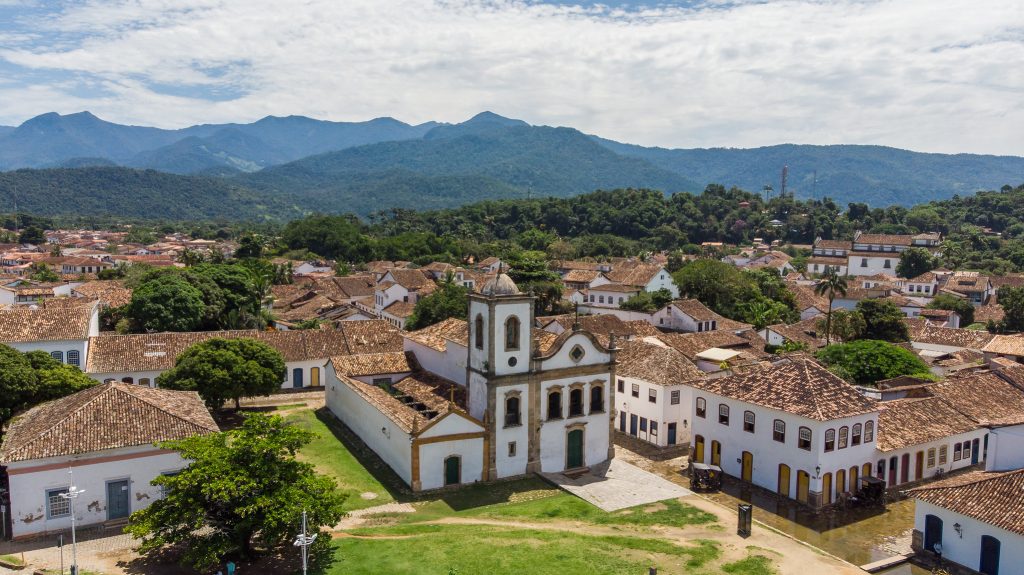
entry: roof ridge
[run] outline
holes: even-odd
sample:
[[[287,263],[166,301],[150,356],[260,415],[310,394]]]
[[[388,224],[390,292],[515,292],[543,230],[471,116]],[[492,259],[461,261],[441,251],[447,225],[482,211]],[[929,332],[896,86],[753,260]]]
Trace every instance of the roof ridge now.
[[[156,388],[146,388],[132,384],[123,384],[120,382],[111,382],[113,388],[117,389],[121,392],[146,404],[151,407],[156,408],[157,410],[188,424],[199,426],[196,422],[187,419],[177,414],[170,411],[147,398],[135,393],[136,390],[146,389],[158,391],[162,393],[195,393],[183,390],[175,390]]]
[[[1002,471],[992,471],[978,470],[979,479],[965,483],[944,485],[940,484],[938,485],[934,484],[926,485],[909,490],[910,493],[917,492],[958,488],[972,486],[1016,474],[1024,474],[1024,468]],[[955,478],[950,478],[949,481],[956,479],[960,479],[960,477]],[[966,478],[968,475],[960,476]]]

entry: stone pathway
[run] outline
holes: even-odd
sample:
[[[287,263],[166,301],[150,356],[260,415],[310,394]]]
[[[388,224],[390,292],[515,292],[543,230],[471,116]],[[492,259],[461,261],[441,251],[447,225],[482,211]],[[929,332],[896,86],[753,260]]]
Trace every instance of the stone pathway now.
[[[348,512],[347,516],[340,521],[332,530],[339,531],[356,528],[362,525],[369,516],[387,513],[411,513],[415,512],[415,508],[410,503],[403,503],[394,502],[386,504],[380,505],[352,511]]]
[[[619,459],[613,460],[591,468],[590,472],[575,478],[558,473],[544,473],[544,477],[561,488],[589,502],[603,510],[609,512],[670,499],[691,495],[693,492],[645,470]]]

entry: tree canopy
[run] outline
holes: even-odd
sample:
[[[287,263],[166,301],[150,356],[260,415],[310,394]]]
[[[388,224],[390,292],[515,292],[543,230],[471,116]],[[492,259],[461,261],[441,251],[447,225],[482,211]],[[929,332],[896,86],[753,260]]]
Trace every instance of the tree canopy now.
[[[817,357],[832,371],[852,383],[864,385],[873,385],[879,381],[905,375],[910,375],[930,380],[934,379],[926,364],[913,353],[903,348],[884,341],[865,339],[846,343],[827,346],[817,353]]]
[[[930,271],[936,267],[935,259],[927,249],[918,247],[911,247],[902,252],[896,271],[899,277],[908,278],[914,278],[926,272]]]
[[[285,361],[278,351],[263,342],[248,338],[228,339],[214,338],[193,345],[184,351],[177,359],[174,367],[159,376],[156,383],[162,388],[197,391],[209,409],[214,410],[220,409],[226,401],[233,400],[237,410],[240,397],[263,396],[269,395],[281,386],[286,374]]]
[[[450,318],[466,319],[468,302],[467,296],[468,290],[455,282],[450,277],[441,283],[436,291],[418,301],[411,316],[407,320],[406,329],[411,330],[421,329]]]
[[[865,299],[858,302],[856,308],[864,320],[864,329],[861,337],[868,339],[873,339],[891,342],[904,342],[909,339],[909,335],[904,313],[892,301],[876,299]]]
[[[0,431],[13,415],[40,403],[69,395],[97,384],[97,381],[89,377],[76,367],[60,362],[41,351],[22,353],[8,346],[0,344]]]
[[[190,464],[175,475],[160,475],[151,482],[163,488],[167,495],[152,502],[147,508],[133,513],[126,530],[141,541],[140,550],[146,552],[173,545],[182,549],[182,562],[197,569],[207,569],[227,558],[249,558],[260,550],[271,550],[288,545],[299,530],[303,510],[308,513],[308,528],[315,534],[322,527],[335,525],[343,515],[342,506],[346,495],[339,492],[334,479],[315,473],[313,465],[295,460],[297,451],[313,439],[312,433],[288,424],[279,416],[253,414],[246,417],[240,429],[163,443],[159,447],[176,451]],[[314,561],[330,552],[330,537],[322,532],[310,549]]]
[[[140,330],[152,332],[167,331],[195,331],[202,325],[206,308],[203,299],[203,292],[192,285],[182,276],[175,274],[161,274],[141,284],[133,293],[127,312]]]
[[[974,323],[974,314],[975,310],[973,305],[964,299],[948,294],[944,293],[938,295],[930,301],[926,307],[930,309],[938,309],[954,311],[961,317],[960,325],[965,327],[970,324]]]

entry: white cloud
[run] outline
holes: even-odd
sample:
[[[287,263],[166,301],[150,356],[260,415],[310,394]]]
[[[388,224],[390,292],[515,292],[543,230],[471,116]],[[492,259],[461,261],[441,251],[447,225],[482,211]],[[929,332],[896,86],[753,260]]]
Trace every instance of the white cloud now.
[[[302,114],[326,119],[357,120],[386,115],[409,121],[459,121],[486,108],[538,124],[567,125],[625,142],[676,147],[717,146],[747,147],[785,142],[882,144],[926,151],[1024,154],[1024,97],[1024,13],[1017,0],[921,0],[737,2],[630,10],[500,1],[308,0],[302,3],[265,0],[123,0],[69,5],[62,12],[33,18],[30,29],[45,40],[0,42],[0,58],[24,70],[58,72],[68,80],[59,86],[3,87],[4,102],[20,101],[0,110],[0,123],[17,123],[38,112],[88,109],[109,120],[173,127],[198,122],[249,121],[268,114]],[[104,88],[83,96],[80,81]]]

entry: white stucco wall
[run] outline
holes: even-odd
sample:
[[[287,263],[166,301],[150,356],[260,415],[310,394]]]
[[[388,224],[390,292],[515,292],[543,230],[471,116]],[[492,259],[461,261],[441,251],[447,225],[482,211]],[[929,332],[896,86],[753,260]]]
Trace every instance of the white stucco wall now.
[[[1024,467],[1024,424],[1001,428],[993,428],[989,432],[988,456],[986,462],[986,471],[1005,471]]]
[[[500,388],[496,399],[495,432],[496,471],[499,478],[521,475],[526,473],[529,456],[529,411],[532,403],[528,383]],[[516,426],[505,426],[506,404],[506,397],[519,391],[521,424]],[[514,457],[509,456],[509,442],[516,442],[516,453]],[[542,401],[540,417],[543,417],[546,406]]]
[[[1019,573],[1020,568],[1024,563],[1024,536],[1019,535],[917,499],[915,503],[915,530],[919,530],[923,535],[925,531],[925,517],[930,514],[942,518],[942,555],[944,560],[953,561],[974,570],[980,569],[981,537],[987,535],[1000,540],[1000,550],[999,573]],[[962,536],[957,534],[953,527],[958,522],[961,526]]]
[[[495,323],[493,333],[495,349],[494,353],[495,363],[493,370],[496,375],[503,375],[529,372],[531,353],[531,335],[533,303],[528,300],[520,302],[501,302],[495,306]],[[517,317],[520,323],[518,349],[505,351],[505,329],[506,321],[513,316]],[[514,357],[516,361],[515,366],[509,365],[509,359]]]
[[[926,480],[934,477],[937,470],[941,468],[947,473],[972,465],[973,447],[971,456],[954,461],[954,444],[979,439],[978,458],[980,464],[984,459],[984,436],[987,430],[980,429],[944,438],[921,444],[887,452],[876,451],[874,457],[875,464],[873,473],[877,476],[877,461],[886,459],[886,470],[884,479],[887,483],[887,487],[893,487],[889,483],[892,456],[898,458],[896,485],[904,483],[902,480],[903,454],[909,454],[909,461],[908,482],[916,481],[916,455],[919,451],[924,453],[924,461],[922,479]],[[947,445],[947,463],[939,463],[939,448],[943,445]],[[928,450],[932,448],[936,449],[935,466],[928,467]]]
[[[59,340],[57,341],[39,341],[5,342],[6,345],[24,353],[32,351],[42,351],[48,354],[55,352],[61,352],[63,358],[62,361],[67,364],[67,356],[69,351],[77,351],[79,354],[79,368],[84,369],[86,365],[88,346],[88,340]]]
[[[470,484],[483,480],[483,438],[477,438],[426,444],[420,446],[420,481],[422,490],[438,489],[445,486],[445,477],[444,460],[451,456],[459,456],[461,463],[461,470],[460,479],[462,484]]]
[[[404,351],[413,352],[417,360],[423,369],[464,386],[467,382],[467,348],[450,341],[446,341],[446,350],[442,352],[404,337]]]
[[[71,458],[66,457],[18,462],[9,464],[12,529],[14,538],[71,528],[71,516],[48,519],[46,511],[46,491],[52,489],[65,488],[70,485],[69,466],[73,466],[75,486],[86,492],[79,496],[74,506],[77,525],[82,526],[107,521],[107,481],[130,479],[130,511],[134,512],[144,508],[160,496],[160,489],[149,484],[158,475],[179,470],[188,466],[176,452],[163,452],[149,445],[143,446],[95,452]],[[130,456],[149,453],[143,457],[126,458],[118,460],[89,463],[90,459]],[[18,472],[42,466],[56,466],[55,468],[23,473]]]
[[[668,271],[663,268],[660,272],[653,277],[649,283],[645,286],[645,290],[649,292],[653,292],[663,288],[669,290],[672,294],[673,298],[679,297],[679,290]]]
[[[900,259],[900,253],[890,252],[884,256],[880,253],[868,255],[848,255],[848,273],[852,276],[869,276],[881,273],[894,276],[896,275],[896,269]],[[862,267],[862,259],[867,259],[867,263],[866,267]],[[886,262],[889,262],[889,267],[884,266]]]
[[[411,436],[393,421],[344,383],[338,380],[332,366],[328,366],[327,388],[325,392],[326,407],[340,420],[351,429],[386,463],[410,486],[412,481],[411,464]]]
[[[607,373],[577,378],[566,378],[550,380],[541,382],[541,421],[540,440],[541,470],[545,472],[554,472],[566,469],[567,447],[567,436],[569,429],[579,424],[584,425],[584,466],[591,466],[607,460],[610,441],[609,432],[609,395],[610,384]],[[585,381],[583,389],[584,408],[582,416],[568,417],[569,409],[569,385]],[[561,385],[563,418],[547,420],[547,393],[549,389]],[[603,387],[605,411],[590,413],[590,398],[591,382],[599,379]]]
[[[629,435],[631,428],[631,415],[648,419],[646,431],[642,431],[638,422],[636,436],[640,439],[659,446],[668,446],[668,424],[676,423],[676,445],[687,445],[690,440],[690,425],[689,420],[691,411],[693,388],[685,385],[664,386],[641,379],[617,375],[617,380],[623,380],[623,391],[615,393],[616,408],[619,414],[613,423],[616,429]],[[679,403],[674,405],[670,402],[672,391],[679,391]],[[632,387],[635,384],[639,386],[639,397],[632,397]],[[651,421],[657,422],[657,435],[651,433]],[[656,392],[655,403],[651,403],[649,393],[652,388]],[[621,429],[624,420],[625,430]],[[624,412],[625,420],[621,419]]]

